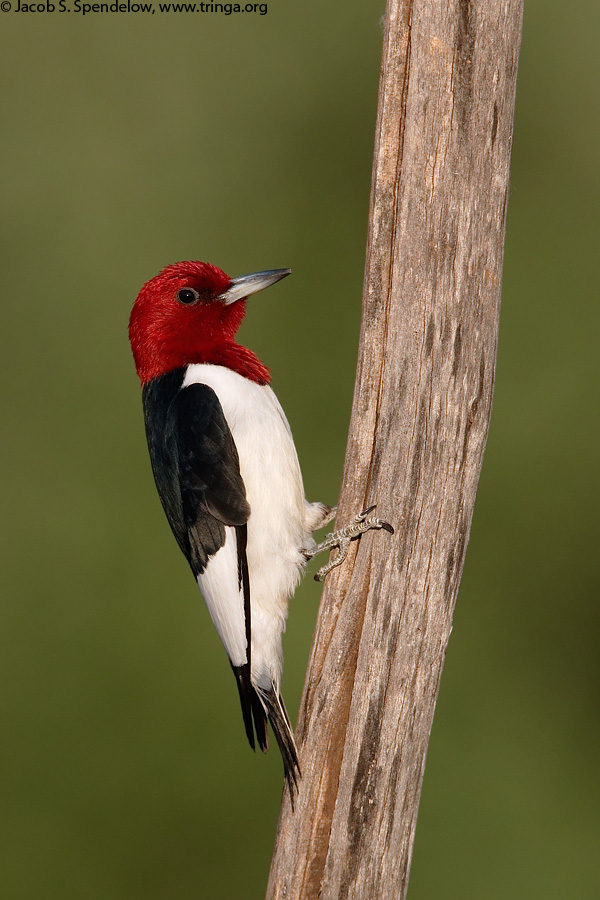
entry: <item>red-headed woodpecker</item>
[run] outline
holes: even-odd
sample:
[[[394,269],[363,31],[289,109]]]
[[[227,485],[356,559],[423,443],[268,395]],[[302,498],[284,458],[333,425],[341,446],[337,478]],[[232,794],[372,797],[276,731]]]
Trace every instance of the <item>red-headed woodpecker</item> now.
[[[190,565],[236,677],[249,745],[266,750],[268,719],[282,754],[286,781],[292,796],[299,777],[298,755],[289,719],[280,692],[283,659],[282,642],[288,603],[307,562],[317,551],[340,547],[334,564],[344,558],[348,542],[370,528],[392,528],[365,512],[350,527],[316,545],[312,534],[336,515],[331,506],[305,501],[301,472],[289,425],[269,382],[269,371],[254,354],[234,341],[245,312],[245,298],[290,275],[290,269],[266,271],[232,279],[215,266],[196,261],[170,265],[143,286],[131,312],[129,331],[136,368],[142,384],[146,432],[153,472],[161,502],[174,535]],[[321,579],[332,566],[331,562],[317,574]]]

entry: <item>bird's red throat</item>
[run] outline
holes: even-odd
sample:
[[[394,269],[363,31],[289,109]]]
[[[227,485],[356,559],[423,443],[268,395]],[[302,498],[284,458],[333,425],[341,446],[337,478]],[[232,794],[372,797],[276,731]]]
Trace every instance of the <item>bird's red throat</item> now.
[[[204,263],[182,263],[169,267],[143,286],[133,307],[129,325],[129,334],[138,376],[143,384],[174,370],[193,364],[206,364],[223,366],[258,384],[269,384],[270,372],[253,352],[235,341],[235,335],[245,315],[245,299],[227,305],[217,298],[231,285],[231,280],[222,270]],[[192,305],[185,305],[178,300],[179,291],[191,288],[199,293],[200,301]]]

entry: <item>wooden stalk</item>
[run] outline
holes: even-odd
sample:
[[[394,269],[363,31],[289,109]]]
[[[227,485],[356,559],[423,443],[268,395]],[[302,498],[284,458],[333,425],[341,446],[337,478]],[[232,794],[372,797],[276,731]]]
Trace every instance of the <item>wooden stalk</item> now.
[[[284,796],[267,895],[268,900],[385,900],[405,897],[426,754],[440,679],[467,542],[490,416],[494,377],[517,64],[523,0],[387,0],[358,367],[337,526],[349,523],[355,513],[376,502],[378,514],[396,526],[395,536],[373,531],[355,543],[346,563],[328,577],[317,622],[297,728],[303,777],[294,811]]]

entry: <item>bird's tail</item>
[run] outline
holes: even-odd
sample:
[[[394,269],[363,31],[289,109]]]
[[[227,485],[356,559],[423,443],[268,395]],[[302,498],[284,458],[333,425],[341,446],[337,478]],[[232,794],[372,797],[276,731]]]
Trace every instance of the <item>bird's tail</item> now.
[[[296,744],[288,715],[282,697],[274,684],[267,691],[252,684],[250,677],[249,664],[238,667],[232,666],[238,686],[246,734],[251,747],[255,750],[255,732],[259,747],[264,752],[268,749],[267,720],[270,724],[283,760],[285,780],[293,803],[301,775]]]
[[[258,694],[263,705],[281,754],[283,762],[285,779],[290,795],[291,802],[293,807],[295,794],[298,790],[299,782],[301,775],[297,749],[288,714],[282,697],[274,685],[267,691],[258,689]]]
[[[260,749],[264,751],[268,750],[267,727],[267,714],[263,703],[251,681],[250,672],[250,665],[247,663],[241,666],[231,666],[236,677],[246,734],[251,748],[255,750],[255,731]]]

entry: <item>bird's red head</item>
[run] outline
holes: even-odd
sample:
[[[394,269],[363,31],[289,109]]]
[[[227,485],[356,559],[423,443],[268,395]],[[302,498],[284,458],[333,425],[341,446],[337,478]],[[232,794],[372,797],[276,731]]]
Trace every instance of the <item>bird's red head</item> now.
[[[264,384],[269,382],[269,371],[252,352],[235,343],[234,339],[245,313],[245,298],[288,275],[290,270],[274,270],[232,279],[220,269],[207,263],[192,261],[168,266],[143,286],[133,306],[129,326],[129,334],[137,371],[143,384],[172,370],[193,363],[207,363],[225,366],[254,381]]]

